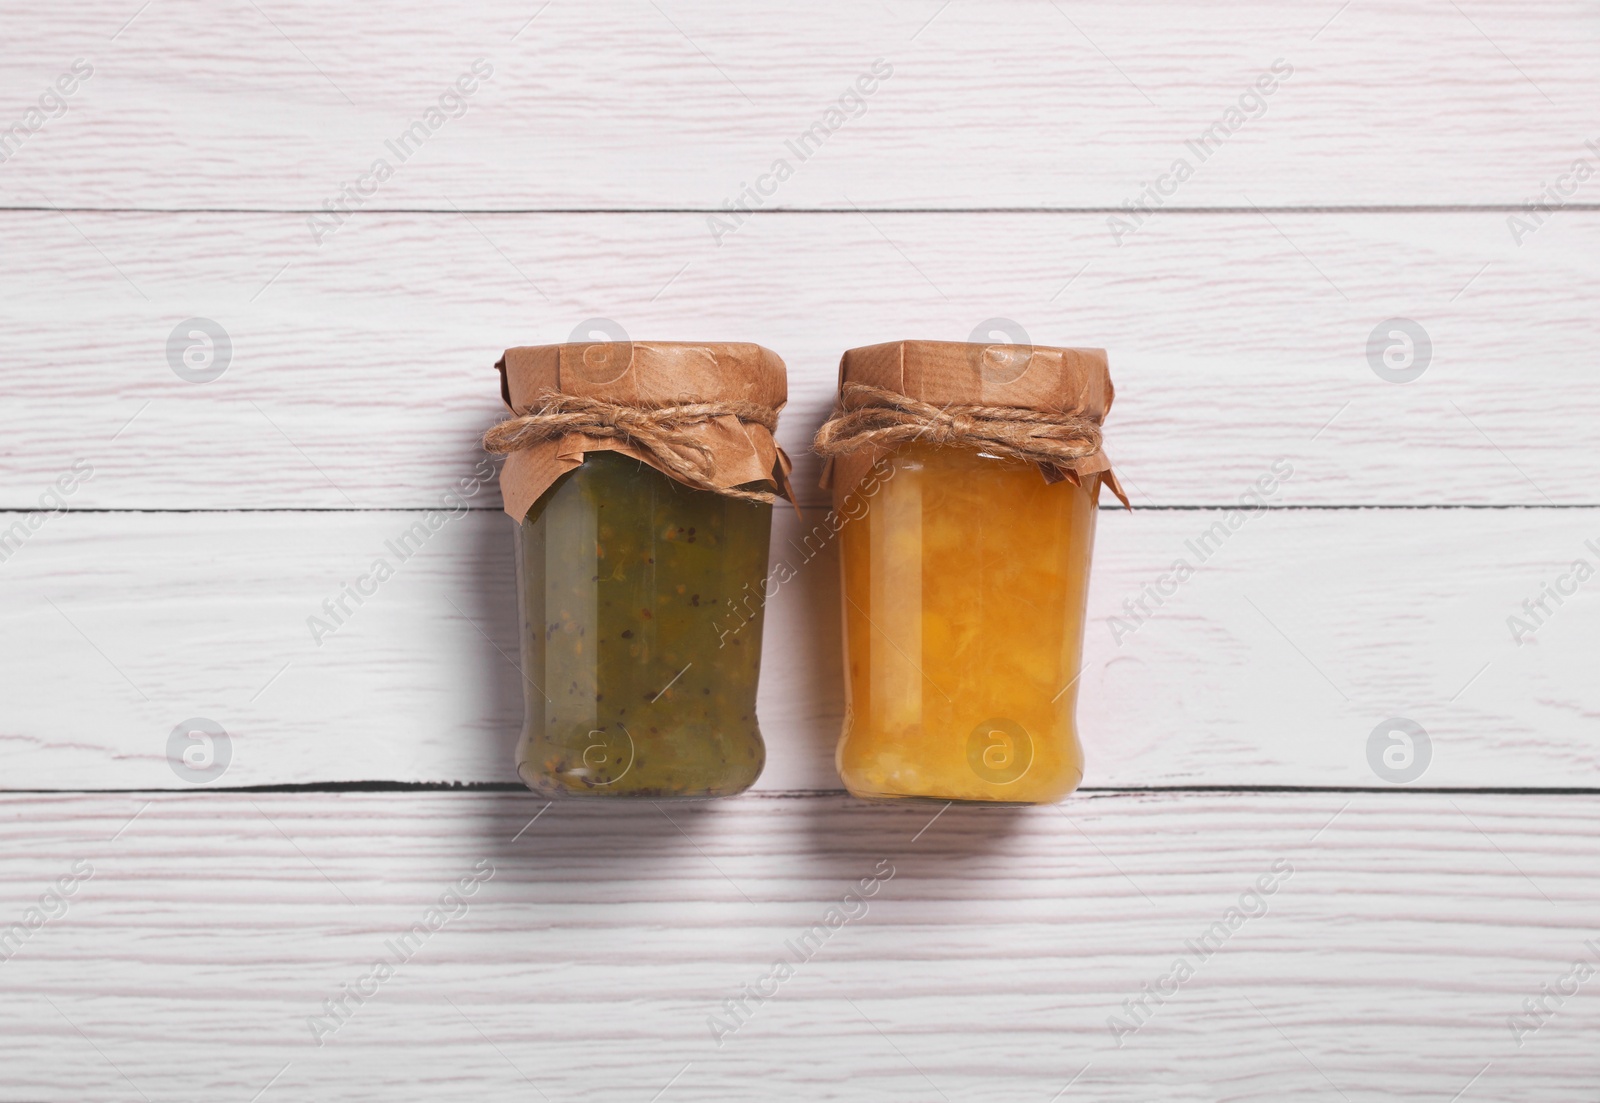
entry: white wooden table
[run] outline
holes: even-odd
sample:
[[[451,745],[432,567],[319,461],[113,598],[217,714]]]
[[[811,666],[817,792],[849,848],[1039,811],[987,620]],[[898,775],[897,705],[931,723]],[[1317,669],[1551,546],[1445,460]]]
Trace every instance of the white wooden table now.
[[[0,376],[0,1100],[969,1100],[1594,1099],[1600,1091],[1600,494],[1594,485],[1600,433],[1600,15],[1593,4],[1496,0],[1205,5],[899,0],[754,9],[722,0],[472,5],[111,0],[3,13]],[[780,430],[814,521],[825,503],[805,444],[828,410],[842,348],[909,336],[959,340],[1001,316],[1041,343],[1106,346],[1119,392],[1107,439],[1137,508],[1101,514],[1081,712],[1089,765],[1084,791],[1059,808],[879,807],[842,795],[830,758],[842,710],[835,565],[819,557],[771,604],[761,704],[771,761],[756,792],[710,806],[547,807],[517,786],[509,761],[521,710],[509,527],[491,483],[330,636],[315,642],[306,621],[480,461],[475,439],[499,412],[492,363],[504,346],[561,341],[597,317],[638,338],[756,340],[786,357],[793,397]],[[1276,463],[1293,474],[1132,631],[1126,611]],[[190,749],[181,736],[206,720],[226,734]]]

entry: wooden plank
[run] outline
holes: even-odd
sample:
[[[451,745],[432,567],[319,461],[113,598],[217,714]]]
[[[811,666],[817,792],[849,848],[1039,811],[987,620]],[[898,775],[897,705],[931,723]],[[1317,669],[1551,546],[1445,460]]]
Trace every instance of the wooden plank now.
[[[80,871],[65,912],[23,938],[0,966],[0,1057],[13,1098],[175,1097],[360,1100],[426,1085],[432,1095],[481,1099],[700,1099],[987,1098],[1100,1100],[1303,1097],[1568,1100],[1593,1086],[1597,1005],[1572,964],[1596,959],[1596,797],[1376,794],[1101,795],[1058,809],[884,808],[842,798],[746,799],[695,808],[574,809],[506,793],[5,797],[0,822],[0,923],[16,922],[58,878]],[[710,1021],[754,983],[772,993],[716,1042]],[[415,924],[424,926],[390,977],[363,982]],[[323,1005],[360,981],[370,994],[339,1021]],[[1125,1005],[1148,987],[1168,991],[1141,1021]],[[781,982],[764,980],[820,924]],[[465,877],[473,894],[428,914]]]
[[[1600,401],[1587,352],[1600,338],[1592,303],[1600,289],[1600,213],[1563,212],[1517,248],[1497,214],[1201,215],[1164,218],[1117,247],[1097,215],[773,215],[716,247],[693,215],[363,215],[318,250],[292,215],[105,215],[14,212],[0,217],[12,249],[0,322],[8,359],[0,506],[29,510],[76,459],[95,471],[67,500],[71,508],[429,507],[480,459],[475,438],[501,414],[491,364],[507,345],[563,341],[588,317],[610,315],[635,337],[750,339],[778,350],[790,365],[792,402],[779,429],[808,502],[820,501],[807,442],[830,408],[841,349],[907,335],[964,340],[988,317],[1010,316],[1038,343],[1107,346],[1120,394],[1108,426],[1108,447],[1140,504],[1229,504],[1276,459],[1296,465],[1280,501],[1299,504],[1596,503],[1588,462],[1600,440]],[[204,384],[183,381],[169,365],[169,336],[197,314],[224,327],[232,348],[224,375]],[[1416,320],[1432,342],[1426,370],[1411,383],[1387,382],[1369,363],[1369,335],[1395,315]]]
[[[175,5],[92,2],[65,11],[8,13],[0,140],[0,342],[0,670],[0,1095],[8,1099],[182,1098],[849,1099],[1577,1098],[1593,1087],[1600,940],[1596,816],[1596,788],[1594,656],[1600,505],[1591,483],[1600,212],[1585,180],[1567,209],[1516,221],[1516,208],[1600,153],[1591,9],[1574,1],[1233,5],[1226,18],[1176,2],[827,5],[770,13],[706,0],[621,6],[388,4],[380,17],[292,0],[253,1],[220,21]],[[506,783],[521,709],[509,527],[490,484],[319,645],[306,622],[449,489],[484,474],[475,438],[499,413],[489,364],[505,345],[561,340],[599,314],[639,337],[757,339],[789,359],[794,397],[781,431],[811,506],[822,503],[805,443],[828,410],[840,349],[910,334],[959,340],[1003,314],[1040,342],[1107,345],[1120,389],[1110,451],[1144,511],[1103,514],[1080,710],[1092,790],[1057,808],[875,807],[828,792],[842,708],[833,556],[805,559],[793,515],[778,513],[775,552],[800,568],[771,602],[761,710],[772,758],[757,793],[709,805],[550,806],[523,792],[237,793],[219,787],[373,780]],[[481,57],[476,89],[350,216],[309,221]],[[880,58],[876,87],[748,220],[710,221]],[[1421,324],[1432,359],[1414,383],[1384,382],[1368,349],[1399,317]],[[199,385],[171,365],[198,316],[228,335],[228,370]],[[1532,787],[1538,794],[1127,792],[1206,786]],[[1276,89],[1204,162],[1191,143],[1281,58]],[[1119,213],[1179,158],[1195,167],[1150,219]],[[1270,512],[1224,515],[1256,479],[1287,463]],[[223,759],[183,762],[183,733],[215,720]],[[1427,750],[1425,769],[1383,761],[1396,729]],[[26,113],[57,80],[75,86],[35,134]],[[392,977],[373,963],[409,940]]]
[[[1589,52],[1593,12],[1577,1],[1524,3],[1231,5],[1226,17],[1172,0],[1113,6],[1027,3],[858,5],[840,1],[801,10],[754,12],[723,0],[626,5],[598,19],[582,5],[395,5],[380,26],[359,11],[283,0],[216,21],[174,5],[139,9],[104,0],[62,14],[20,11],[7,27],[15,59],[4,81],[9,124],[21,121],[78,57],[94,71],[11,155],[2,180],[5,203],[83,207],[318,209],[383,157],[394,170],[365,204],[406,209],[720,207],[784,159],[793,171],[764,202],[784,206],[1121,206],[1184,158],[1194,172],[1164,203],[1188,206],[1525,203],[1600,139],[1590,107],[1600,86]],[[493,69],[463,100],[446,100],[426,138],[398,154],[388,144],[427,114],[479,58]],[[1225,133],[1203,158],[1192,144],[1221,123]],[[793,147],[809,129],[818,143]]]
[[[1600,611],[1593,580],[1579,581],[1573,562],[1600,563],[1600,510],[1275,510],[1235,515],[1187,510],[1101,513],[1079,707],[1090,785],[1389,785],[1367,750],[1376,726],[1403,717],[1429,732],[1432,758],[1416,784],[1434,786],[1593,786],[1600,783],[1594,718],[1600,706],[1592,673]],[[452,520],[403,563],[387,545],[420,515],[403,513],[58,514],[1,566],[0,616],[7,683],[0,780],[5,788],[181,788],[206,782],[176,772],[168,758],[173,726],[199,715],[230,732],[232,761],[216,784],[241,785],[341,780],[508,781],[521,708],[509,519],[483,510]],[[837,789],[831,754],[842,714],[836,561],[831,547],[807,560],[797,520],[777,511],[773,554],[797,574],[770,602],[760,711],[771,754],[761,787],[777,790]],[[395,575],[330,633],[313,632],[309,619],[382,556]],[[1171,568],[1182,558],[1194,573],[1179,584]],[[1576,590],[1574,596],[1543,597],[1545,586]],[[1522,603],[1542,600],[1549,614],[1529,613]],[[1513,615],[1532,627],[1513,640]]]

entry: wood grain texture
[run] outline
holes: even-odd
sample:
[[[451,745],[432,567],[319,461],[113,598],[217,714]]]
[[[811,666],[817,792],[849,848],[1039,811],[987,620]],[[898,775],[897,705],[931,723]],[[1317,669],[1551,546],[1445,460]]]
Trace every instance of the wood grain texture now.
[[[6,13],[0,117],[0,671],[0,1103],[141,1099],[806,1100],[1575,1100],[1593,1095],[1600,1016],[1600,800],[1598,787],[1595,581],[1546,597],[1600,557],[1597,492],[1600,184],[1591,178],[1528,226],[1511,217],[1580,162],[1600,167],[1594,6],[1576,0],[1229,4],[904,0],[763,10],[711,0],[342,6],[268,0],[222,9],[98,0]],[[200,788],[353,781],[508,782],[521,704],[509,525],[489,484],[319,647],[306,621],[481,461],[476,438],[501,414],[490,365],[504,346],[567,340],[586,319],[611,318],[635,338],[757,340],[788,360],[792,399],[780,430],[814,520],[822,500],[806,443],[828,410],[843,348],[909,336],[962,340],[999,315],[1039,343],[1106,346],[1119,390],[1108,451],[1143,511],[1101,514],[1079,713],[1093,790],[1051,809],[868,805],[836,794],[831,752],[841,718],[837,574],[830,548],[771,600],[760,711],[771,759],[757,792],[704,805],[550,806],[523,792],[217,792]],[[893,71],[746,217],[713,223],[880,58]],[[1370,763],[1369,734],[1396,717],[1430,734],[1429,767],[1402,792]],[[1421,325],[1432,359],[1414,383],[1383,382],[1367,352],[1398,317]],[[215,321],[232,346],[226,372],[204,385],[181,381],[168,356],[198,318]],[[219,720],[231,759],[219,778],[197,779],[172,766],[174,724]],[[1275,462],[1294,468],[1270,500],[1198,565],[1197,542]],[[389,145],[481,57],[494,72],[401,159]],[[1280,58],[1277,88],[1203,159],[1193,145]],[[350,1014],[329,1008],[406,937],[414,949]],[[820,943],[764,1001],[730,1006],[805,938]],[[94,70],[47,120],[26,115],[77,60]],[[1195,792],[1201,786],[1367,787],[1375,792]],[[777,511],[773,554],[798,559],[799,523]],[[382,156],[395,171],[356,201],[345,191]],[[1199,567],[1175,592],[1150,596],[1180,557]],[[1413,791],[1420,787],[1529,788],[1524,794]],[[1544,621],[1520,646],[1506,619]],[[444,893],[477,876],[460,914]]]
[[[502,414],[491,364],[508,345],[566,341],[583,320],[605,314],[637,338],[754,340],[778,351],[789,363],[791,400],[778,436],[800,463],[796,482],[809,502],[821,501],[808,441],[830,407],[842,349],[906,336],[966,340],[985,318],[1013,317],[1036,343],[1106,346],[1119,394],[1108,425],[1108,449],[1139,504],[1228,504],[1279,457],[1297,466],[1280,499],[1292,504],[1596,503],[1591,460],[1600,435],[1591,351],[1600,339],[1593,303],[1600,290],[1600,214],[1564,211],[1516,247],[1499,214],[1215,214],[1166,217],[1115,245],[1099,215],[770,215],[715,245],[695,215],[361,215],[318,248],[297,215],[0,214],[14,261],[1,277],[0,337],[7,349],[7,401],[0,415],[0,506],[28,510],[75,459],[96,472],[67,500],[69,508],[428,508],[479,460],[476,437]],[[226,373],[211,383],[185,383],[168,365],[168,335],[194,315],[217,321],[232,341]],[[1432,358],[1414,383],[1384,382],[1368,363],[1369,335],[1394,316],[1414,319],[1430,335]]]
[[[1386,785],[1368,763],[1368,736],[1381,721],[1404,716],[1430,733],[1433,759],[1417,785],[1567,787],[1600,785],[1594,726],[1600,705],[1591,671],[1600,612],[1592,579],[1517,644],[1507,623],[1580,560],[1600,563],[1600,510],[1271,510],[1247,515],[1212,554],[1220,512],[1185,510],[1101,513],[1079,711],[1091,785]],[[6,699],[0,778],[4,788],[181,788],[192,784],[170,769],[167,740],[174,725],[196,715],[217,721],[232,737],[232,762],[218,784],[249,785],[347,780],[514,781],[510,758],[522,715],[510,521],[500,512],[476,511],[451,521],[403,563],[387,545],[420,516],[401,512],[56,515],[0,568]],[[765,790],[838,789],[832,754],[842,716],[837,567],[832,546],[807,561],[793,514],[775,510],[774,553],[797,572],[769,603],[759,715],[770,748]],[[307,619],[382,556],[395,575],[320,642]],[[1178,558],[1195,570],[1169,597],[1156,592]],[[1141,622],[1124,603],[1143,601],[1152,614]]]
[[[95,73],[4,167],[0,194],[8,204],[112,207],[317,209],[383,155],[398,166],[368,205],[436,209],[718,207],[785,157],[795,172],[766,202],[786,206],[1120,206],[1184,156],[1197,170],[1167,203],[1192,206],[1523,203],[1600,138],[1592,108],[1600,81],[1592,63],[1595,10],[1579,2],[1232,4],[1224,15],[1171,0],[1111,6],[1043,2],[830,4],[761,12],[719,1],[606,4],[603,17],[584,4],[390,5],[380,20],[365,9],[276,0],[213,19],[176,7],[101,0],[62,13],[19,10],[7,22],[15,59],[2,84],[9,125],[78,57]],[[494,75],[403,164],[385,147],[480,57],[494,66]],[[1276,60],[1294,72],[1203,164],[1185,145],[1217,122]],[[894,72],[804,161],[784,145],[815,124],[880,57]]]
[[[65,914],[29,935],[0,966],[0,1055],[7,1099],[222,1098],[368,1100],[376,1095],[497,1100],[865,1099],[1034,1100],[1073,1100],[1582,1099],[1595,1082],[1593,978],[1520,1038],[1507,1021],[1594,954],[1600,887],[1596,798],[1369,794],[1101,795],[1057,809],[891,808],[836,798],[730,800],[713,806],[580,810],[513,795],[428,794],[7,797],[0,804],[0,924],[18,920],[55,879],[88,863]],[[309,1023],[475,869],[477,891],[318,1046]],[[708,1023],[836,906],[853,914],[718,1046]],[[1108,1022],[1182,960],[1194,971],[1119,1047]],[[1191,946],[1232,910],[1238,923],[1203,961]],[[874,876],[876,890],[858,904],[844,898]]]

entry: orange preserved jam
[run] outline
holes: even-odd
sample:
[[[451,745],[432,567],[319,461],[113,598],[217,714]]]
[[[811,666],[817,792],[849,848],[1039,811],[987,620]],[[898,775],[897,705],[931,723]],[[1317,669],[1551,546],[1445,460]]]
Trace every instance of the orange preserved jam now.
[[[836,407],[813,443],[826,460],[822,483],[833,490],[836,511],[851,519],[840,531],[847,711],[835,761],[846,788],[859,797],[1032,804],[1059,801],[1078,787],[1085,767],[1075,719],[1093,541],[1101,487],[1127,503],[1102,447],[1101,426],[1115,396],[1103,350],[1033,346],[1024,342],[1001,344],[901,341],[848,350],[842,358]],[[986,324],[1021,336],[1015,323],[993,318]]]
[[[841,530],[848,712],[836,759],[845,786],[857,796],[1038,803],[1059,800],[1077,788],[1084,768],[1075,720],[1088,580],[1099,485],[1098,478],[1047,483],[1035,465],[989,458],[975,451],[909,444],[884,459],[865,512]]]

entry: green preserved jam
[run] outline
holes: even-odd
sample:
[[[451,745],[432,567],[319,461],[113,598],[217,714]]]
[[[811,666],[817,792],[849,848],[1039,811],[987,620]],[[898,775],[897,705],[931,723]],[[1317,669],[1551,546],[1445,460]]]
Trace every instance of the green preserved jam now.
[[[739,793],[757,780],[766,751],[755,716],[761,641],[761,601],[744,601],[735,620],[727,607],[759,591],[767,566],[772,506],[684,486],[640,461],[609,450],[587,453],[581,466],[559,477],[531,507],[519,530],[517,559],[527,713],[517,759],[520,776],[531,789],[550,797],[708,798]]]

